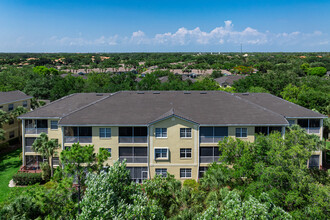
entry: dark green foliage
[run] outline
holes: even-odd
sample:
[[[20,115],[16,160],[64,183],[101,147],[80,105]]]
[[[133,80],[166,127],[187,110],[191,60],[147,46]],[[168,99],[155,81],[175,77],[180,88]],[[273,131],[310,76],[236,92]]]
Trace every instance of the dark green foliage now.
[[[42,175],[41,173],[18,173],[13,176],[13,179],[17,186],[18,185],[22,186],[29,185],[33,185],[37,183],[41,183],[43,182]]]
[[[48,163],[46,162],[47,163],[42,163],[40,164],[42,172],[42,179],[44,182],[48,182],[50,180],[51,176],[51,169]]]

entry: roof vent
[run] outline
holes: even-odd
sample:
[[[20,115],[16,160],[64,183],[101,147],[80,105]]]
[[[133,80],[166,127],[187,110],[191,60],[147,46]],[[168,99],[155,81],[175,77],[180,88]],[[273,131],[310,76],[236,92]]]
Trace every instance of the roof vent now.
[[[137,92],[137,94],[144,94],[144,92]]]
[[[97,93],[96,96],[103,96],[103,94],[101,93]]]
[[[200,94],[207,94],[207,92],[200,92]]]
[[[192,93],[187,91],[185,92],[183,93],[185,94],[190,94]]]
[[[160,92],[153,92],[153,94],[160,94]]]

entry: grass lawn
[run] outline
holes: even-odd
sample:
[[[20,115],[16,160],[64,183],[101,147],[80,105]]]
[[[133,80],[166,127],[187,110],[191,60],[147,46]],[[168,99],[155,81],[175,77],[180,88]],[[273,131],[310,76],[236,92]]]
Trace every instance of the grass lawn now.
[[[12,178],[13,174],[15,174],[18,170],[22,163],[22,162],[19,157],[20,153],[23,150],[19,149],[12,152],[2,155],[0,155],[0,203],[6,200],[6,199],[8,195],[13,189],[9,187],[8,186],[9,182]]]

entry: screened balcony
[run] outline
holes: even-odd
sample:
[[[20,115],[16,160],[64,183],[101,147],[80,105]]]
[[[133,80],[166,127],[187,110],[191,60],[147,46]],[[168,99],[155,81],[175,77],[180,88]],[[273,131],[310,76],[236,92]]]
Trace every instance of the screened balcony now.
[[[223,139],[224,137],[228,136],[228,127],[201,127],[200,130],[200,143],[217,143]]]
[[[119,143],[147,143],[147,127],[119,127]]]
[[[122,161],[126,160],[127,163],[147,163],[148,161],[147,151],[147,147],[119,147],[119,159],[122,163]]]
[[[25,152],[34,152],[32,148],[32,146],[36,138],[34,137],[26,137],[25,140],[25,149],[24,147]]]
[[[83,143],[92,143],[92,127],[65,127],[64,130],[64,143],[78,143],[76,142]]]
[[[273,132],[277,132],[281,133],[282,131],[282,127],[277,127],[261,126],[257,126],[259,127],[255,127],[255,134],[261,134],[265,136],[271,134]]]
[[[28,119],[30,120],[25,120],[25,134],[33,134],[48,133],[48,121],[46,120],[38,120],[40,119],[34,120],[32,120]]]
[[[301,127],[305,129],[308,134],[319,134],[320,132],[320,119],[298,119],[297,124]]]
[[[200,163],[208,163],[219,162],[220,155],[219,148],[217,147],[200,147]]]

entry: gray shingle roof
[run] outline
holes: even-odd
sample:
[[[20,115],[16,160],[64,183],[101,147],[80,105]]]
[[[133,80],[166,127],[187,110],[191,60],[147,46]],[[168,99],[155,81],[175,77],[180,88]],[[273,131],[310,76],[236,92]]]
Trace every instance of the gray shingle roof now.
[[[159,92],[149,91],[140,92],[132,91],[123,91],[110,96],[102,100],[89,105],[80,109],[73,113],[69,114],[61,119],[59,124],[64,125],[146,125],[156,120],[172,111],[177,112],[187,119],[203,125],[286,125],[288,123],[284,117],[238,97],[228,93],[220,91],[209,91],[205,92],[195,91],[188,92],[178,91],[163,91]]]
[[[22,92],[17,90],[18,91],[1,92],[0,93],[0,104],[10,103],[13,102],[17,101],[30,99],[34,97],[30,96],[29,96]]]
[[[281,115],[285,117],[291,118],[293,117],[302,118],[306,117],[313,118],[326,118],[326,116],[303,107],[298,105],[282,99],[276,96],[266,93],[237,93],[235,95],[251,102],[268,109]]]
[[[229,76],[225,76],[214,79],[217,82],[221,85],[226,84],[231,86],[231,84],[232,86],[234,82],[240,79],[242,79],[246,77],[245,75],[227,75]]]
[[[60,118],[81,108],[89,104],[102,99],[109,96],[109,93],[100,94],[94,93],[80,93],[76,94],[72,94],[55,101],[50,103],[35,110],[20,116],[20,118],[47,118],[45,117],[54,118]]]

